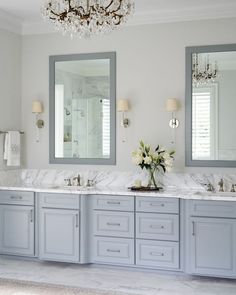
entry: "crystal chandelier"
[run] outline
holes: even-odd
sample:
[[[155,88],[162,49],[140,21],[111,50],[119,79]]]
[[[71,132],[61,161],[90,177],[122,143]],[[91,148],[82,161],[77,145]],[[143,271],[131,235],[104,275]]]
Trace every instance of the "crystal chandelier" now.
[[[217,63],[217,61],[216,60],[214,64],[210,63],[209,56],[209,54],[205,57],[203,62],[202,63],[201,55],[197,54],[193,54],[192,69],[192,77],[193,85],[196,87],[207,84],[216,82],[219,77],[219,71]]]
[[[42,16],[51,23],[53,24],[57,31],[61,31],[63,35],[69,34],[72,36],[77,35],[81,38],[89,38],[95,35],[108,33],[124,24],[133,13],[134,9],[134,0],[46,0],[42,7]]]

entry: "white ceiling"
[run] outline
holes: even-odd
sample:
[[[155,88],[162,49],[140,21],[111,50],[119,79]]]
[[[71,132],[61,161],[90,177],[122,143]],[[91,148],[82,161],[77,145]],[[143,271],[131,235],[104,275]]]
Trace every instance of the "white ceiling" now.
[[[201,19],[223,18],[228,17],[236,17],[236,0],[135,0],[136,9],[134,17],[130,22],[130,24],[138,24],[155,23],[181,21],[187,21]],[[0,24],[5,20],[15,22],[15,24],[21,24],[22,26],[21,30],[23,34],[34,33],[42,33],[48,29],[40,16],[40,7],[43,0],[0,0]]]

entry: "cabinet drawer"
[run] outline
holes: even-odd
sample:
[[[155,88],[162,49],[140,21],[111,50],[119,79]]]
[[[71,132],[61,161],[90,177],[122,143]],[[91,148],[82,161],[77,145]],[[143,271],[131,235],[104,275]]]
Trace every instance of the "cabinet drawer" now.
[[[4,204],[21,205],[26,205],[33,206],[34,204],[34,193],[32,192],[14,191],[0,191],[0,204]]]
[[[137,213],[136,218],[136,237],[142,239],[166,240],[169,241],[178,241],[179,239],[179,217],[178,215],[166,214],[144,213]]]
[[[201,201],[194,200],[192,201],[188,201],[188,211],[190,215],[190,216],[211,217],[223,217],[236,218],[236,202],[213,201],[207,201],[199,200]]]
[[[133,238],[134,236],[134,213],[124,212],[113,212],[95,211],[94,214],[94,235],[108,236],[129,238]]]
[[[176,242],[172,242],[150,241],[145,241],[137,240],[136,245],[136,264],[141,266],[145,266],[153,268],[159,268],[178,269],[179,267],[179,244]]]
[[[44,208],[54,208],[73,209],[79,209],[79,201],[80,197],[78,195],[62,194],[41,193],[40,193],[39,197],[40,199],[40,206]]]
[[[154,198],[137,197],[136,202],[136,211],[143,212],[163,213],[171,213],[178,214],[179,212],[179,199],[175,198]]]
[[[107,196],[97,195],[99,196],[94,196],[93,203],[93,207],[94,209],[105,210],[124,211],[134,211],[134,197],[120,196]]]
[[[94,261],[97,262],[105,263],[118,264],[134,264],[134,240],[132,239],[125,239],[109,238],[97,237],[94,241],[95,245],[94,250]]]

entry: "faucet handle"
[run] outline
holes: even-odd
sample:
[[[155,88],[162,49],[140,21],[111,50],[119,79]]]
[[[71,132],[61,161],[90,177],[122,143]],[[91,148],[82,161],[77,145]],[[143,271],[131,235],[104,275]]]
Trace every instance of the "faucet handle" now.
[[[212,184],[211,183],[207,183],[209,184],[206,184],[207,188],[207,191],[211,192],[215,192],[213,191],[215,190]]]
[[[232,184],[230,192],[236,192],[235,189],[236,184]]]
[[[90,187],[94,186],[95,183],[94,180],[88,179],[87,181],[87,185],[85,186]]]
[[[67,178],[69,179],[64,179],[65,182],[67,182],[67,186],[72,186],[71,179]]]

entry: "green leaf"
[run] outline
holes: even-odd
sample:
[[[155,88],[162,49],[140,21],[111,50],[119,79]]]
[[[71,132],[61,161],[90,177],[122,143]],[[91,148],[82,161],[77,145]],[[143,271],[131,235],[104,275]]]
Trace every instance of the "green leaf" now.
[[[166,173],[166,169],[164,165],[160,164],[160,165],[162,168],[164,172],[165,173]]]
[[[141,139],[140,141],[140,145],[143,149],[145,147],[144,143]]]

